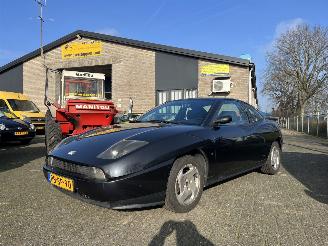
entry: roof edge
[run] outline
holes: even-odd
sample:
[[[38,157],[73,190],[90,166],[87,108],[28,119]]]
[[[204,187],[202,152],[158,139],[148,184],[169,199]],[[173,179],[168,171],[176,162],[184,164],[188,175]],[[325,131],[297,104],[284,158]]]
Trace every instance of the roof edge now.
[[[219,62],[223,62],[236,65],[245,66],[249,66],[250,64],[249,60],[234,57],[199,51],[171,46],[142,41],[103,34],[81,30],[77,30],[54,41],[48,44],[43,47],[45,53],[63,44],[75,39],[77,35],[87,38],[96,39],[104,41],[110,42],[141,48],[157,51],[197,58],[207,60]],[[19,65],[40,55],[40,48],[33,51],[4,65],[0,67],[0,73]]]

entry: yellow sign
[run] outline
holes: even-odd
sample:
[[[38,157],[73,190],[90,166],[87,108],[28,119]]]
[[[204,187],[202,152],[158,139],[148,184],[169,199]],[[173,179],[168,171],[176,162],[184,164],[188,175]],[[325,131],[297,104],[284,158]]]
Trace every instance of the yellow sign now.
[[[66,59],[83,58],[91,56],[96,56],[101,55],[102,49],[102,43],[99,41],[92,41],[90,42],[74,42],[66,44],[61,46],[62,59]]]
[[[207,65],[201,66],[201,75],[205,76],[208,75],[214,75],[229,74],[230,71],[229,64],[209,64],[211,65]]]

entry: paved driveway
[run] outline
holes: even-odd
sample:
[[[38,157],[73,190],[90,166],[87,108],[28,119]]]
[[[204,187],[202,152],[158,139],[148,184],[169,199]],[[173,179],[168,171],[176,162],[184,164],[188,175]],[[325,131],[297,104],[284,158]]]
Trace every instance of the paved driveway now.
[[[197,208],[186,214],[175,214],[160,207],[152,209],[132,211],[116,211],[95,206],[75,200],[52,188],[45,180],[41,171],[44,158],[43,138],[35,139],[31,146],[0,146],[0,245],[55,245],[59,244],[86,245],[209,245],[328,245],[328,141],[285,131],[285,142],[283,158],[284,167],[277,176],[269,176],[256,172],[250,173],[212,187],[205,191]]]

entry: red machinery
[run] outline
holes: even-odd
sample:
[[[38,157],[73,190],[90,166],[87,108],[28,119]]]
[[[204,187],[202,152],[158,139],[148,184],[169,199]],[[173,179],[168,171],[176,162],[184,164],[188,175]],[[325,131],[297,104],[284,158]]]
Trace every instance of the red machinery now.
[[[105,74],[70,71],[64,71],[62,73],[62,77],[59,96],[56,98],[58,103],[50,103],[47,96],[47,82],[46,85],[46,89],[45,102],[48,109],[46,116],[46,121],[45,132],[47,152],[51,151],[64,137],[79,134],[97,127],[106,126],[112,124],[115,114],[116,116],[117,111],[112,101],[105,100],[104,86]],[[50,108],[51,105],[55,106],[55,113],[52,114]]]
[[[65,108],[61,108],[57,109],[56,114],[56,119],[60,124],[62,135],[74,135],[79,134],[96,127],[106,126],[111,124],[115,115],[117,112],[114,105],[111,101],[105,101],[83,100],[68,100]]]

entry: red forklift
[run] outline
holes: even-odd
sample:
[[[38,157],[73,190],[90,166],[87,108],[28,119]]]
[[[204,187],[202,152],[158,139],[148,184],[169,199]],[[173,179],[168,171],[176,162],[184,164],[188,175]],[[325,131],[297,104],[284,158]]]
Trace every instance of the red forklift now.
[[[46,81],[45,96],[45,104],[48,109],[46,114],[45,127],[45,141],[47,154],[48,153],[53,150],[58,143],[64,138],[70,136],[79,134],[98,127],[113,125],[114,117],[118,113],[112,101],[105,99],[104,85],[105,75],[100,73],[94,73],[75,71],[69,71],[63,70],[61,73],[61,79],[57,94],[57,98],[52,101],[48,98],[48,81]]]

